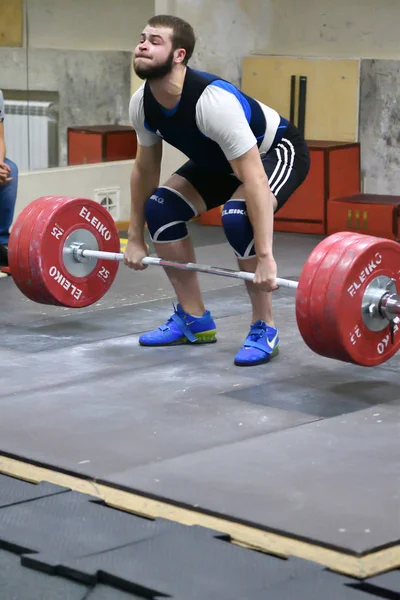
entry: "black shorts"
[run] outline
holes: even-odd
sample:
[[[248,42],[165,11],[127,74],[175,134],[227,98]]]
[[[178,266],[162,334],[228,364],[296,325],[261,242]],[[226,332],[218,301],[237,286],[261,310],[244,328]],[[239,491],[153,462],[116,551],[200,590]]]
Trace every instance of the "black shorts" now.
[[[262,159],[271,190],[278,202],[278,209],[282,207],[292,194],[304,181],[309,171],[310,165],[310,155],[306,142],[297,128],[290,123],[277,147],[269,151]],[[200,167],[190,160],[175,172],[183,177],[193,185],[202,197],[208,209],[223,205],[230,199],[242,182],[235,175],[210,172]]]

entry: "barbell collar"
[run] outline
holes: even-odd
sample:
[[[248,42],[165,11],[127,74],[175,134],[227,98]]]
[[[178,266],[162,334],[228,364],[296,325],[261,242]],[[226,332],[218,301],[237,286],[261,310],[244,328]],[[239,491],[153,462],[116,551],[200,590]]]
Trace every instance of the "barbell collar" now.
[[[387,293],[382,296],[380,303],[379,310],[382,316],[390,321],[394,320],[400,313],[400,295]]]
[[[89,260],[89,257],[85,257],[83,254],[83,250],[85,250],[87,245],[81,242],[73,242],[70,246],[64,249],[64,254],[66,255],[72,253],[73,258],[77,262],[85,262]]]

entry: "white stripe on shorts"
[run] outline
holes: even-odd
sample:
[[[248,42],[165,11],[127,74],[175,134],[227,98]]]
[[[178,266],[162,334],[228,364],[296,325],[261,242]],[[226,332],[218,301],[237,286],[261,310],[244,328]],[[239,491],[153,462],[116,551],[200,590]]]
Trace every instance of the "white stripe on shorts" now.
[[[292,171],[295,157],[295,150],[291,141],[285,138],[283,138],[276,149],[275,148],[278,158],[278,162],[269,182],[272,193],[276,196],[285,184],[287,181]],[[284,158],[282,161],[282,156],[281,151],[283,151]]]

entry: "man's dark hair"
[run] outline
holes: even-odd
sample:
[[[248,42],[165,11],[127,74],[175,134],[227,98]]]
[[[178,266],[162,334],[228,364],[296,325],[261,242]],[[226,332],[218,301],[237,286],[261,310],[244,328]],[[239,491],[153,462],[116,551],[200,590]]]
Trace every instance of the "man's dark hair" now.
[[[169,15],[157,15],[149,19],[148,24],[153,27],[165,27],[173,29],[172,38],[172,46],[173,50],[180,48],[185,49],[186,55],[183,62],[186,66],[193,53],[196,40],[194,30],[190,24],[177,16]]]

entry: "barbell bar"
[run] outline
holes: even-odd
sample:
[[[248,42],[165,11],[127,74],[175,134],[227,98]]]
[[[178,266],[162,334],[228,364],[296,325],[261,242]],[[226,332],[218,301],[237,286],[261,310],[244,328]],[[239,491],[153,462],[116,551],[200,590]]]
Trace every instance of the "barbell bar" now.
[[[306,261],[298,281],[276,278],[277,286],[296,289],[296,321],[303,340],[312,351],[322,356],[363,366],[376,366],[390,359],[400,347],[399,317],[400,311],[400,298],[397,293],[400,276],[400,247],[395,241],[351,232],[339,232],[323,239],[314,249]],[[12,228],[9,243],[9,264],[15,284],[26,297],[36,302],[70,308],[83,308],[95,303],[105,295],[112,285],[124,256],[120,251],[119,233],[111,215],[104,207],[90,199],[59,196],[46,196],[34,200],[19,214]],[[144,264],[194,271],[251,281],[255,278],[252,273],[193,263],[182,263],[148,256],[143,259]]]
[[[172,268],[189,271],[194,271],[214,275],[250,281],[254,281],[254,273],[242,271],[238,271],[226,268],[211,266],[188,262],[189,263],[185,263],[147,256],[142,259],[142,263],[146,265],[152,265]],[[72,254],[73,258],[78,262],[82,259],[100,259],[117,261],[121,262],[125,259],[123,253],[104,252],[94,250],[86,249],[78,243],[74,243],[69,247],[65,248],[63,252],[66,254]],[[281,287],[297,289],[298,285],[297,281],[280,278],[276,278],[276,284]]]
[[[195,263],[183,263],[155,257],[145,256],[142,260],[142,264],[189,271],[201,272],[207,274],[250,281],[254,281],[254,273],[250,272],[241,271]],[[383,318],[393,320],[400,314],[400,297],[396,294],[391,294],[388,288],[383,288],[379,287],[375,292],[373,296],[368,297],[369,301],[367,308],[369,314],[374,315],[379,315]],[[124,262],[124,253],[108,252],[92,250],[83,247],[83,244],[78,243],[74,243],[62,250],[65,255],[71,254],[76,262],[80,262],[84,259],[108,260]],[[277,286],[292,289],[298,289],[298,281],[276,277],[276,282]]]

